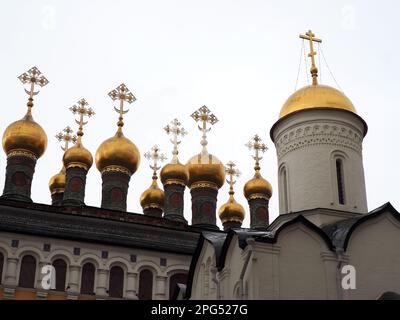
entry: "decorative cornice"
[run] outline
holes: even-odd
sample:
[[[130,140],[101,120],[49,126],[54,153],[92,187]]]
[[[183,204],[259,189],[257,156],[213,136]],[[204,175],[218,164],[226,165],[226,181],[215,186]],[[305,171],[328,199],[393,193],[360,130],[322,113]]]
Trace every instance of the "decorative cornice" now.
[[[256,194],[251,194],[247,199],[248,201],[256,199],[261,199],[267,200],[271,199],[264,194],[258,193],[254,193]]]
[[[68,170],[70,168],[81,168],[85,170],[86,171],[88,171],[88,166],[86,164],[79,162],[71,162],[66,166],[66,170]]]
[[[191,190],[195,189],[199,189],[208,188],[213,189],[218,191],[219,188],[218,188],[217,184],[216,184],[212,182],[202,181],[198,181],[200,182],[194,182],[190,187]]]
[[[45,237],[58,238],[89,243],[99,243],[134,248],[141,248],[166,252],[173,252],[188,255],[193,254],[199,237],[198,232],[190,230],[179,230],[146,224],[142,221],[137,223],[133,222],[127,222],[105,219],[101,213],[108,210],[98,209],[98,217],[88,216],[82,216],[75,214],[66,214],[59,212],[53,212],[21,208],[10,206],[0,205],[0,231],[35,235]],[[141,215],[136,215],[142,220],[152,220],[152,218]],[[168,223],[168,219],[164,222]]]
[[[107,166],[101,171],[101,175],[102,174],[110,172],[116,172],[126,174],[130,176],[132,175],[131,171],[124,167],[115,165],[109,165],[111,166]]]
[[[148,204],[144,206],[143,205],[143,210],[150,209],[158,209],[163,210],[163,207],[156,203],[152,203]]]
[[[37,161],[37,156],[28,150],[22,149],[13,149],[8,152],[7,157],[22,156],[30,158],[35,161]]]
[[[186,185],[184,181],[183,180],[175,179],[168,179],[163,183],[164,187],[166,185],[179,185],[185,187],[186,187]]]
[[[52,190],[51,195],[60,193],[64,193],[65,189],[66,188],[56,188]]]
[[[292,151],[314,145],[331,145],[349,148],[361,155],[362,151],[362,137],[354,130],[342,124],[333,123],[335,124],[325,122],[325,123],[312,124],[308,123],[293,127],[289,130],[285,131],[280,136],[275,143],[277,151],[278,158],[281,158]]]

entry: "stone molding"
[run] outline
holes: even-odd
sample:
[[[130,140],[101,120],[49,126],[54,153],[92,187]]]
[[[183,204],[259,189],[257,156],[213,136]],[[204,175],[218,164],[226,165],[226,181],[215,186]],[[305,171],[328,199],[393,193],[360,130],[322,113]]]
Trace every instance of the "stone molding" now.
[[[289,130],[284,130],[279,136],[275,143],[276,146],[278,159],[280,159],[290,152],[298,149],[316,145],[331,145],[341,147],[349,148],[361,155],[362,153],[362,136],[355,130],[344,124],[324,122],[318,123],[310,123],[300,124],[290,128]]]

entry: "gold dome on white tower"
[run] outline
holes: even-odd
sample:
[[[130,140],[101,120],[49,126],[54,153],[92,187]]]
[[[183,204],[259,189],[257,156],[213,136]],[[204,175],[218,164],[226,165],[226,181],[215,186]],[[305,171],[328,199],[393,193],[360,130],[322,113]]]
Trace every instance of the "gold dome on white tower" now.
[[[317,54],[314,50],[314,42],[321,44],[322,40],[315,37],[311,30],[304,35],[300,35],[300,38],[309,41],[310,49],[309,57],[311,58],[311,67],[310,71],[312,76],[313,81],[312,85],[304,87],[298,90],[289,97],[283,106],[280,112],[279,118],[282,118],[290,114],[307,109],[328,108],[339,109],[351,112],[357,114],[356,109],[348,97],[342,92],[329,86],[318,84],[318,69],[315,63],[315,55]]]

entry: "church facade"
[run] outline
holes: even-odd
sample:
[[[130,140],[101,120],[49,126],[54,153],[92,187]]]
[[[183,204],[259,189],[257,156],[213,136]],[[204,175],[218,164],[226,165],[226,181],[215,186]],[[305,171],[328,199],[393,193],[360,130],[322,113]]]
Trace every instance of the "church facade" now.
[[[279,118],[269,133],[277,151],[278,175],[279,218],[269,223],[269,202],[273,193],[272,185],[261,175],[261,155],[267,149],[257,134],[247,145],[254,153],[254,177],[244,185],[243,192],[248,202],[251,228],[241,228],[247,210],[235,200],[235,179],[240,173],[232,161],[225,165],[207,149],[207,133],[218,120],[205,105],[191,115],[202,133],[201,150],[182,165],[178,157],[179,140],[187,133],[176,118],[165,129],[173,145],[171,162],[161,167],[164,156],[156,145],[144,155],[150,162],[152,176],[150,186],[140,198],[143,214],[126,212],[127,195],[130,179],[138,169],[141,155],[134,142],[124,135],[123,128],[128,105],[137,100],[124,83],[108,93],[110,98],[119,103],[117,127],[114,135],[100,144],[94,156],[84,146],[84,126],[95,113],[84,98],[70,108],[78,127],[76,137],[69,126],[56,136],[63,144],[62,169],[49,180],[52,205],[34,203],[31,198],[31,185],[36,163],[46,150],[47,135],[38,123],[33,120],[33,103],[37,88],[46,86],[48,81],[35,67],[18,77],[23,83],[29,85],[27,111],[24,117],[8,126],[3,135],[3,148],[7,156],[6,178],[3,194],[0,198],[0,299],[72,299],[77,300],[116,299],[372,299],[397,296],[400,292],[400,215],[390,203],[368,212],[363,163],[362,144],[368,128],[350,100],[341,91],[318,83],[318,70],[315,65],[313,43],[320,42],[311,31],[300,37],[310,42],[311,72],[313,83],[295,92],[282,107]],[[102,194],[101,207],[85,206],[86,176],[94,163],[102,178]],[[228,202],[217,208],[218,191],[226,181],[230,185]],[[184,194],[188,188],[191,195],[191,224],[184,218]],[[217,215],[221,220],[224,231],[217,228]]]
[[[275,145],[278,159],[279,217],[265,228],[231,229],[227,234],[203,233],[193,258],[187,288],[181,288],[180,297],[190,299],[374,299],[389,297],[400,297],[400,213],[389,203],[368,213],[362,153],[362,143],[367,131],[367,124],[358,114],[352,102],[341,92],[331,87],[318,84],[318,70],[315,65],[313,43],[321,41],[310,31],[300,37],[310,42],[311,72],[313,84],[300,89],[290,96],[282,108],[278,120],[271,129],[271,138]]]

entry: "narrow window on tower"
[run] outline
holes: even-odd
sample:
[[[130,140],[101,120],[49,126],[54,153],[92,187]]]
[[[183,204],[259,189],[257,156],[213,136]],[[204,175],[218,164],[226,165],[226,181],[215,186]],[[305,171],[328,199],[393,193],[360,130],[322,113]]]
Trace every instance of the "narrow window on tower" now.
[[[283,211],[285,211],[282,213],[288,213],[288,189],[287,176],[287,172],[285,167],[283,167],[281,171],[281,176],[283,189],[282,196]]]
[[[343,161],[340,159],[336,159],[336,168],[337,182],[338,198],[339,204],[344,205],[345,203],[344,181],[343,168]]]

